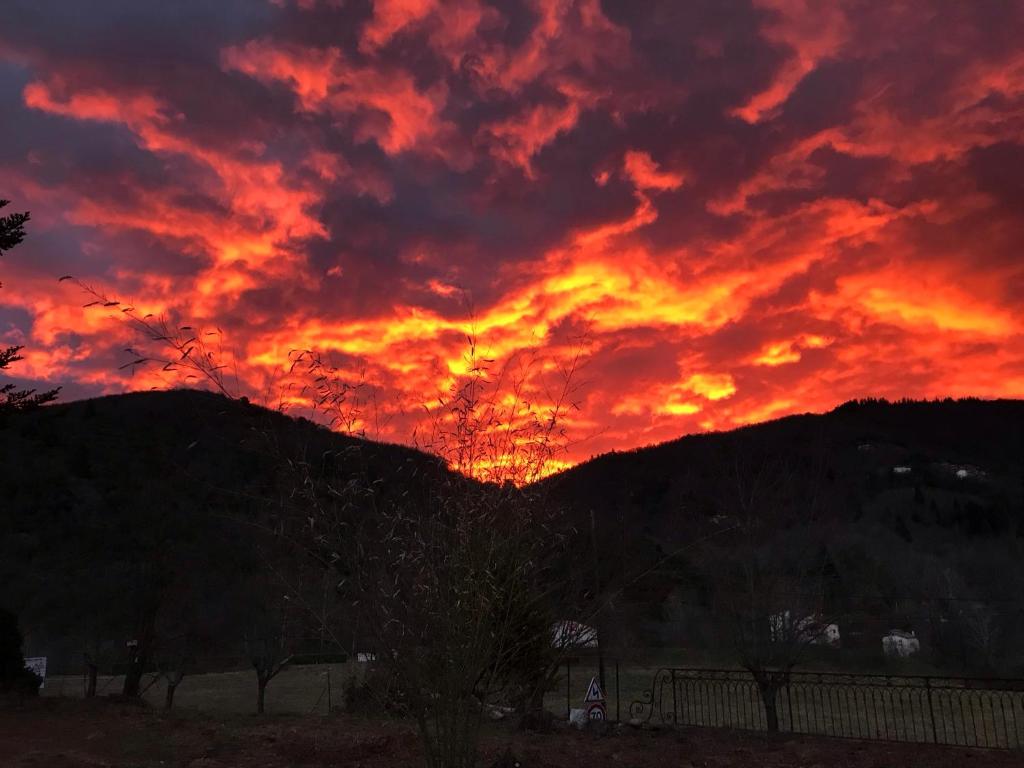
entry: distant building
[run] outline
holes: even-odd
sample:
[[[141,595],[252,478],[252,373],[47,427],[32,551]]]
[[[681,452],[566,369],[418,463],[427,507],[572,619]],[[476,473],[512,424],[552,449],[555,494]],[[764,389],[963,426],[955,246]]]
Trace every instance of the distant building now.
[[[886,657],[893,658],[905,658],[916,654],[920,652],[920,642],[913,631],[907,632],[902,630],[894,629],[882,638],[883,653]]]
[[[984,479],[986,473],[978,467],[965,464],[954,464],[947,462],[936,465],[939,469],[954,476],[960,480],[971,479]]]
[[[794,623],[791,618],[789,610],[769,617],[770,638],[772,642],[788,642],[837,647],[842,643],[839,627],[836,623],[823,623],[820,617],[806,616]]]
[[[908,474],[912,472],[912,468],[908,466],[903,465],[893,466],[893,473],[899,475]]]
[[[824,626],[823,631],[812,642],[819,645],[827,645],[833,647],[838,647],[841,643],[841,638],[838,625],[834,623],[829,623]]]
[[[956,467],[955,475],[960,479],[984,479],[986,475],[984,471],[977,467],[969,465],[960,465]]]

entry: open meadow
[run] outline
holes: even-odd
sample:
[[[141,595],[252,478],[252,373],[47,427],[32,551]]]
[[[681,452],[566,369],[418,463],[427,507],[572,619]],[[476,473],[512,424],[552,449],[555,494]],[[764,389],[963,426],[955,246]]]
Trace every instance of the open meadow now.
[[[941,744],[1008,748],[1020,751],[1024,745],[1024,690],[993,692],[952,687],[933,688],[931,707],[925,690],[912,678],[873,678],[869,676],[843,676],[839,682],[828,678],[812,683],[796,682],[788,695],[780,693],[779,704],[782,731],[899,742],[937,742]],[[609,660],[605,667],[605,690],[608,719],[614,722],[671,725],[674,711],[679,725],[729,728],[758,732],[766,729],[763,707],[754,685],[739,672],[719,671],[680,673],[660,672],[663,660],[647,662]],[[350,663],[287,666],[267,687],[266,714],[277,716],[325,716],[345,710],[345,689],[352,679],[363,680],[367,665]],[[218,717],[246,715],[255,712],[256,682],[252,669],[187,676],[178,688],[174,701],[175,712],[202,713]],[[561,667],[544,705],[558,720],[566,720],[569,707],[581,707],[589,681],[600,674],[596,661],[587,658]],[[42,695],[47,698],[81,698],[85,688],[82,677],[55,676],[48,679]],[[148,678],[142,698],[151,709],[163,707],[166,681]],[[97,690],[101,697],[119,692],[123,677],[100,676]]]
[[[285,668],[267,687],[266,714],[283,715],[327,714],[331,708],[342,705],[344,681],[363,674],[362,665],[343,663],[319,665],[296,665]],[[257,683],[253,669],[242,670],[185,676],[175,693],[174,708],[223,715],[255,713]],[[42,693],[44,697],[83,698],[85,682],[81,676],[53,676],[48,679]],[[167,683],[162,679],[153,680],[147,676],[142,699],[153,708],[163,706]],[[124,680],[123,676],[100,675],[97,680],[97,691],[100,696],[119,693]]]

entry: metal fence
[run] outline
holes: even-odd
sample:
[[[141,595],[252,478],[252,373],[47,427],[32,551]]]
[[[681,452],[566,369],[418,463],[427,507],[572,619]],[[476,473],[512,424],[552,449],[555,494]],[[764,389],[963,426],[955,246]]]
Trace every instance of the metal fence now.
[[[839,737],[1024,750],[1024,680],[802,672],[791,672],[777,691],[775,703],[779,731]],[[649,690],[629,705],[629,717],[656,723],[768,731],[768,718],[762,692],[752,676],[746,671],[681,668],[664,668],[656,671]]]

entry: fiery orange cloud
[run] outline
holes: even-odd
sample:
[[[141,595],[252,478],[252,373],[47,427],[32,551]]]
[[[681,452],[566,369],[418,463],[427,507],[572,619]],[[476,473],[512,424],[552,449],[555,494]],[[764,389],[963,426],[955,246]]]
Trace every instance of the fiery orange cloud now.
[[[19,1],[0,33],[0,99],[6,115],[0,147],[0,195],[33,214],[27,242],[0,259],[0,340],[28,346],[18,372],[26,381],[64,385],[66,397],[189,383],[154,368],[119,369],[138,337],[111,311],[99,311],[60,275],[71,274],[141,310],[214,333],[240,394],[301,410],[312,400],[295,355],[313,349],[366,398],[352,423],[388,440],[410,441],[439,396],[471,375],[466,336],[473,335],[493,371],[529,379],[519,393],[542,412],[555,406],[562,368],[587,349],[564,423],[574,440],[549,471],[599,453],[836,405],[850,397],[1024,396],[1024,224],[1018,169],[1024,166],[1024,57],[1015,33],[1024,23],[1020,4],[958,4],[937,13],[931,3],[813,5],[803,0],[762,0],[738,4],[573,0],[377,0],[371,3],[155,4],[126,19],[104,0],[92,11],[106,31],[98,32],[60,3]]]
[[[840,5],[823,5],[801,0],[760,0],[756,5],[772,14],[774,20],[763,27],[765,40],[790,50],[790,54],[776,72],[769,87],[755,95],[744,105],[735,109],[734,114],[749,122],[761,121],[786,102],[793,91],[808,74],[812,72],[821,60],[839,53],[847,34],[845,13]]]
[[[436,138],[443,128],[440,112],[447,90],[441,86],[424,92],[417,88],[411,75],[391,67],[362,67],[349,63],[337,47],[321,51],[279,49],[267,41],[251,41],[242,47],[227,49],[222,56],[226,67],[267,82],[284,81],[294,89],[304,110],[319,111],[354,121],[356,140],[375,140],[384,151],[392,154],[405,151],[420,143]]]
[[[772,341],[764,345],[753,361],[756,365],[775,366],[798,362],[802,357],[802,349],[815,349],[825,347],[831,343],[830,339],[814,334],[803,334],[796,338],[780,341]]]
[[[683,184],[684,178],[682,174],[662,171],[647,153],[630,149],[625,155],[624,162],[624,172],[633,182],[638,190],[674,190]]]
[[[360,49],[366,51],[373,51],[390,41],[396,34],[410,25],[427,17],[430,13],[438,10],[437,0],[380,0],[375,6],[374,17],[365,25],[360,41]]]

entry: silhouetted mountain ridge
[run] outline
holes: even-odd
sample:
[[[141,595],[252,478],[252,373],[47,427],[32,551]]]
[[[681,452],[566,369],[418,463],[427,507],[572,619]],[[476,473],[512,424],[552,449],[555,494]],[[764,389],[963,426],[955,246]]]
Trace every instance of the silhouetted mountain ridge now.
[[[687,538],[707,531],[710,521],[722,513],[722,463],[735,454],[772,456],[796,468],[815,466],[830,503],[851,526],[871,519],[889,528],[903,530],[904,522],[948,529],[957,536],[1024,534],[1024,400],[949,399],[938,401],[903,401],[865,400],[848,402],[825,414],[795,415],[730,431],[691,435],[658,445],[601,455],[549,479],[554,494],[574,510],[596,512],[613,549],[652,540],[661,549],[684,544]]]
[[[590,522],[592,513],[603,585],[628,588],[618,606],[635,602],[644,618],[622,622],[656,637],[671,613],[666,606],[685,592],[699,602],[710,587],[691,546],[729,522],[722,469],[729,456],[768,456],[793,470],[795,486],[818,485],[835,522],[824,544],[851,594],[912,593],[923,603],[934,590],[938,574],[971,600],[999,602],[1024,591],[1024,401],[966,399],[937,401],[855,401],[823,414],[796,415],[727,432],[690,435],[659,445],[601,455],[542,482],[552,499],[566,507],[580,534],[571,547],[592,556]],[[304,420],[197,390],[121,394],[7,415],[0,425],[0,600],[16,610],[28,626],[53,637],[81,623],[74,610],[97,590],[113,590],[147,576],[156,558],[181,578],[197,572],[219,587],[202,587],[214,613],[222,597],[258,578],[261,567],[257,534],[237,527],[237,520],[260,520],[290,489],[279,473],[282,457],[305,457],[314,464],[359,443],[369,471],[389,492],[400,493],[431,474],[399,471],[403,467],[437,467],[437,459],[405,446],[355,440]],[[107,635],[128,633],[131,615],[110,616]],[[634,575],[665,559],[668,564],[637,582]],[[791,525],[784,536],[820,535]],[[663,642],[694,642],[674,635]]]

